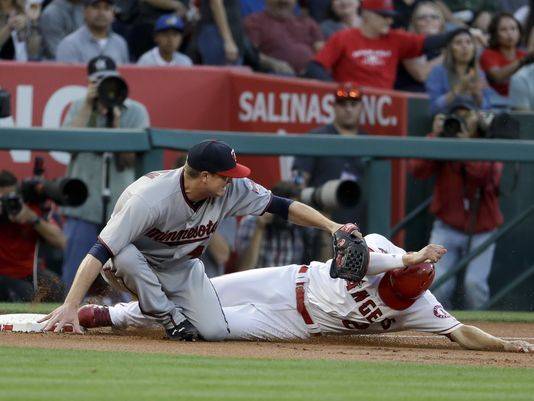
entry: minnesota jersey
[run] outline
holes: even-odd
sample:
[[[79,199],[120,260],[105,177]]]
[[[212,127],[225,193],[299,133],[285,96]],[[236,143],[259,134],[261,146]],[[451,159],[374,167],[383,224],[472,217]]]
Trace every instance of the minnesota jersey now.
[[[221,220],[226,216],[257,215],[263,214],[271,201],[271,192],[247,178],[233,179],[222,196],[209,198],[198,205],[192,204],[185,194],[183,168],[174,170],[156,171],[139,178],[122,193],[106,226],[100,234],[99,238],[108,248],[113,255],[117,255],[125,246],[131,243],[137,247],[153,267],[164,268],[167,260],[174,264],[198,258],[202,253]]]

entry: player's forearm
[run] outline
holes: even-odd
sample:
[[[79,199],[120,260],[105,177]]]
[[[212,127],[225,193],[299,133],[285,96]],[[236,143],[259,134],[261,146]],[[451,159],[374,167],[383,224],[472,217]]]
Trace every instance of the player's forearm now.
[[[374,252],[370,252],[370,259],[368,269],[366,275],[375,275],[406,266],[403,260],[403,254],[385,254]]]
[[[505,341],[489,334],[474,326],[463,325],[459,328],[450,334],[451,339],[462,347],[467,349],[474,350],[501,351],[505,351]]]
[[[71,288],[65,300],[65,304],[69,304],[74,306],[78,306],[81,303],[89,288],[100,272],[103,264],[97,259],[91,255],[88,254],[82,261],[78,270]]]
[[[330,220],[319,212],[309,206],[295,200],[289,207],[289,213],[288,217],[289,221],[295,224],[303,226],[319,228],[332,234],[339,229],[341,225]]]

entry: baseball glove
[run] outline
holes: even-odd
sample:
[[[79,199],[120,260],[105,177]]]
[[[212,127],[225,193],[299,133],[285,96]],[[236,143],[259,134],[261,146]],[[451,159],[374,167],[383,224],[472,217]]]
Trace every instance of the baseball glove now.
[[[349,281],[356,282],[361,281],[366,274],[370,259],[368,247],[364,239],[351,234],[354,230],[358,230],[357,226],[353,224],[346,224],[333,234],[333,241],[334,255],[330,269],[330,276],[333,278],[341,278]]]

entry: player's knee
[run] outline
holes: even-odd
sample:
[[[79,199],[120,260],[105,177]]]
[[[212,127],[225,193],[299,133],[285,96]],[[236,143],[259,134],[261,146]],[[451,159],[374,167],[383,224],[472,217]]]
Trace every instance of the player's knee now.
[[[198,327],[199,332],[206,341],[222,341],[228,337],[229,331],[226,322],[224,322],[217,324],[212,324],[201,327]]]

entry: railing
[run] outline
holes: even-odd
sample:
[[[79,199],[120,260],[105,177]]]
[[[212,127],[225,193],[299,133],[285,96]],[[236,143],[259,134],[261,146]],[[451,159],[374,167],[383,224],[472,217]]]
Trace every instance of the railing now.
[[[163,149],[186,150],[199,141],[213,138],[227,141],[239,154],[260,155],[294,155],[371,157],[368,173],[368,186],[364,189],[369,196],[368,225],[370,232],[390,233],[391,187],[391,164],[389,159],[400,158],[422,158],[444,160],[488,160],[534,162],[534,140],[462,140],[462,146],[458,147],[458,140],[441,138],[431,139],[410,137],[406,138],[369,136],[361,137],[333,137],[329,135],[283,135],[230,133],[216,132],[174,131],[153,129],[143,130],[102,130],[72,129],[68,130],[1,128],[0,133],[0,149],[27,149],[32,150],[138,152],[142,154],[138,169],[139,174],[163,167]],[[514,227],[524,221],[534,210],[532,205],[502,227],[483,244],[460,261],[457,266],[435,283],[434,287],[438,287],[448,278],[462,269],[484,249]]]

